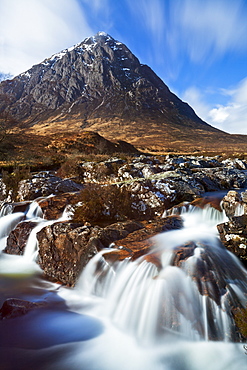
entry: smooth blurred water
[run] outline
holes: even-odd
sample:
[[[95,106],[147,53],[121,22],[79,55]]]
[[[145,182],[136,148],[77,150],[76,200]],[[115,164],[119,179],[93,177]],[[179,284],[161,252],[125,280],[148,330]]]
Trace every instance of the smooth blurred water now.
[[[247,301],[247,288],[246,271],[236,257],[220,246],[215,224],[225,220],[225,214],[210,208],[202,210],[191,209],[182,214],[186,228],[160,234],[153,239],[154,249],[149,253],[154,253],[159,260],[159,267],[142,257],[135,261],[126,260],[115,263],[108,262],[107,255],[112,250],[108,249],[101,252],[90,261],[83,272],[75,288],[71,289],[47,282],[42,279],[42,272],[34,261],[37,250],[35,230],[29,240],[28,252],[25,257],[0,254],[0,285],[1,303],[8,298],[20,298],[35,302],[47,302],[47,306],[36,309],[25,315],[14,319],[0,320],[0,368],[4,370],[35,368],[36,369],[141,370],[194,370],[209,369],[220,370],[245,368],[247,364],[247,357],[242,343],[234,342],[239,340],[230,308],[231,304],[245,306]],[[174,257],[181,245],[188,242],[196,245],[189,258],[183,260],[179,266],[173,266]],[[2,217],[0,222],[6,235],[24,215],[10,214]],[[204,270],[223,285],[220,293],[213,290],[210,279],[206,280],[197,275],[197,268],[203,263]],[[28,215],[28,219],[36,220],[41,228],[47,223],[34,205]],[[199,285],[211,293],[204,295],[198,291]]]

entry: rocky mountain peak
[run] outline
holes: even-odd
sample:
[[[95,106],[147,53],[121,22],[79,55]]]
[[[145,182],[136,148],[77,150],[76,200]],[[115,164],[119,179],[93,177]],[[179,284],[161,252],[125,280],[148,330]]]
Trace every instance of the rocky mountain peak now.
[[[131,135],[139,135],[136,130],[141,124],[141,132],[152,136],[154,132],[165,130],[181,130],[195,128],[212,131],[218,131],[201,120],[189,106],[174,95],[159,77],[146,65],[141,64],[136,56],[123,44],[104,32],[99,32],[95,35],[87,38],[82,42],[53,55],[11,80],[0,82],[0,113],[6,111],[28,127],[43,124],[48,130],[52,122],[55,132],[65,122],[71,129],[80,127],[94,129],[110,139],[115,138],[129,140],[125,133],[132,131]],[[120,122],[122,134],[116,137]],[[109,133],[105,134],[106,126]],[[132,123],[136,122],[136,129]],[[148,133],[150,129],[153,133]]]

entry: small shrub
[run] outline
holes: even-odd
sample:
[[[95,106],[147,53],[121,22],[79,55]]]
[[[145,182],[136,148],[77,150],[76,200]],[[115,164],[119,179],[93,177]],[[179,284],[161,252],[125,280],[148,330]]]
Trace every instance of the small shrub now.
[[[13,201],[19,200],[18,199],[18,194],[19,184],[21,180],[28,179],[30,176],[30,168],[24,167],[15,167],[12,173],[4,170],[2,172],[2,180],[6,187],[6,193],[7,195],[11,193],[11,197]]]
[[[79,165],[80,162],[78,158],[69,158],[63,163],[57,172],[57,175],[62,178],[77,177],[79,177],[81,180],[83,177],[83,171],[81,167]]]
[[[129,219],[133,219],[137,217],[137,211],[133,209],[132,205],[133,201],[133,196],[130,191],[123,187],[121,188],[115,185],[105,185],[91,184],[81,191],[80,198],[81,203],[82,201],[82,206],[78,207],[75,212],[73,222],[84,222],[88,221],[92,223],[106,221],[122,220]]]

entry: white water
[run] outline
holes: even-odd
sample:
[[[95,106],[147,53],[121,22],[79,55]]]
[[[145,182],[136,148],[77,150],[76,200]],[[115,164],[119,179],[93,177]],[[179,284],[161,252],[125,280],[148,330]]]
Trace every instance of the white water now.
[[[98,336],[86,341],[55,345],[32,352],[39,360],[51,356],[50,363],[40,367],[38,359],[35,365],[38,369],[121,370],[221,370],[246,368],[247,360],[242,343],[234,343],[238,338],[229,306],[233,305],[247,306],[247,287],[246,272],[235,256],[220,246],[215,225],[226,220],[225,215],[211,208],[200,210],[191,210],[183,213],[186,228],[161,234],[153,239],[155,246],[153,252],[160,261],[157,267],[142,257],[135,261],[127,260],[112,264],[107,259],[108,249],[99,253],[89,262],[74,289],[59,288],[59,296],[64,299],[71,311],[90,316],[100,321],[104,329]],[[7,274],[16,270],[25,274],[37,254],[36,233],[39,229],[54,221],[45,221],[40,218],[40,212],[29,212],[28,219],[39,220],[39,224],[30,235],[24,257],[14,256],[0,256],[0,274]],[[194,246],[190,256],[180,262],[179,267],[172,265],[179,247],[188,242]],[[77,330],[83,333],[85,326],[78,326]],[[3,216],[4,225],[9,224],[5,217],[14,215]],[[25,350],[22,358],[31,354]],[[205,295],[200,294],[198,290],[209,292]],[[209,279],[205,279],[206,274],[211,274]],[[11,225],[8,230],[14,227],[11,219]]]

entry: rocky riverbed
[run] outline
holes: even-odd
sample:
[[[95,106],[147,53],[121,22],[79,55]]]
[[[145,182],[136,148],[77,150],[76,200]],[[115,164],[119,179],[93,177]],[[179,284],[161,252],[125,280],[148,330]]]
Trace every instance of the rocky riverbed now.
[[[229,221],[218,224],[219,235],[223,244],[243,261],[247,261],[247,198],[245,190],[247,186],[247,161],[238,159],[224,159],[217,157],[175,156],[177,155],[157,156],[137,155],[127,159],[113,157],[101,162],[83,162],[78,164],[80,178],[62,178],[53,172],[39,172],[20,182],[18,188],[18,202],[12,202],[11,191],[7,194],[5,184],[1,181],[2,212],[24,212],[23,220],[10,232],[4,252],[11,254],[23,254],[31,232],[37,224],[26,217],[28,207],[35,199],[39,207],[39,211],[45,220],[54,220],[54,223],[44,226],[37,234],[39,249],[37,260],[47,279],[74,286],[82,269],[97,252],[114,244],[117,250],[108,257],[113,259],[136,258],[150,250],[150,237],[158,233],[183,227],[183,221],[180,215],[183,211],[195,207],[201,208],[211,206],[220,212],[225,211]],[[124,214],[118,212],[111,215],[112,209],[106,203],[102,210],[102,222],[95,222],[90,219],[79,222],[73,218],[74,213],[83,205],[81,193],[84,189],[91,189],[92,184],[97,185],[97,192],[101,193],[101,189],[125,189],[130,197],[132,203],[120,204],[116,198],[116,207],[122,208],[130,207],[131,211]],[[226,194],[221,203],[209,195],[222,190]],[[98,197],[92,207],[99,208]],[[67,220],[60,218],[66,209]],[[130,218],[125,215],[132,214]]]

